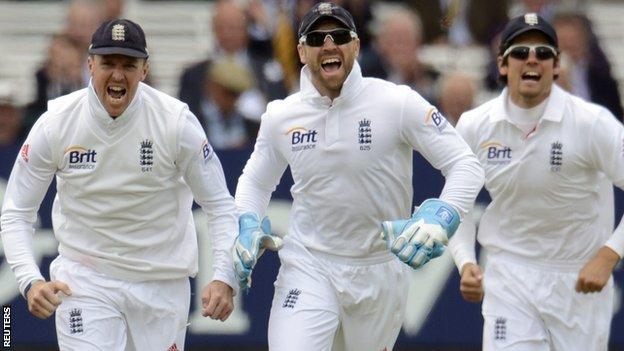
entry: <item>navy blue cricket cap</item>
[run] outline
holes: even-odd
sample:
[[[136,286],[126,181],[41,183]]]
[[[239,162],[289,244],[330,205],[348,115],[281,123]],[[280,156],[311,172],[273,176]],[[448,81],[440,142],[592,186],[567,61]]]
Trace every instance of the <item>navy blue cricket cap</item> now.
[[[327,18],[335,19],[351,31],[356,32],[356,29],[353,17],[347,10],[337,4],[325,2],[320,2],[315,5],[302,19],[298,32],[298,37],[308,34],[315,23],[317,23],[320,19]]]
[[[558,49],[558,39],[555,30],[550,23],[549,23],[536,13],[528,13],[514,18],[510,20],[501,33],[501,40],[499,48],[499,54],[502,54],[508,47],[512,45],[514,39],[520,35],[530,31],[536,31],[540,32],[546,36],[551,45]]]
[[[116,19],[104,22],[100,26],[93,34],[88,52],[95,55],[106,55],[117,54],[139,58],[148,58],[145,35],[143,29],[135,22],[125,19]]]

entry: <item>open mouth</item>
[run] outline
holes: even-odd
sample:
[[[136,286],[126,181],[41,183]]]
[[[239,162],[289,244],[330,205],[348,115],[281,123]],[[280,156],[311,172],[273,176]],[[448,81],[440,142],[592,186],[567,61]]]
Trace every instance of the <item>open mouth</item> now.
[[[107,87],[107,94],[113,99],[117,100],[121,99],[125,96],[126,92],[126,89],[121,87],[120,87],[111,86]]]
[[[339,70],[342,65],[342,62],[337,58],[328,58],[323,60],[322,59],[321,65],[322,69],[327,73],[332,73],[338,70]]]
[[[536,82],[540,80],[541,76],[541,75],[536,72],[525,72],[521,77],[523,81],[534,81]]]

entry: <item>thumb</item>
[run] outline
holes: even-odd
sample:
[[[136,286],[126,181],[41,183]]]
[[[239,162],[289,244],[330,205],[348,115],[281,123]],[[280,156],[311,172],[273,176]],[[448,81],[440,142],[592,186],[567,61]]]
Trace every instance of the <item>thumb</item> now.
[[[483,279],[483,274],[481,268],[477,265],[473,265],[469,267],[469,268],[471,275],[476,279],[480,281]]]
[[[70,296],[72,295],[71,289],[69,287],[66,283],[59,281],[53,281],[53,286],[52,284],[53,292],[56,293],[60,291],[64,293],[65,295]]]
[[[262,247],[269,250],[276,251],[280,250],[282,248],[283,244],[283,240],[279,237],[275,235],[269,234],[268,234],[263,237],[262,242]]]

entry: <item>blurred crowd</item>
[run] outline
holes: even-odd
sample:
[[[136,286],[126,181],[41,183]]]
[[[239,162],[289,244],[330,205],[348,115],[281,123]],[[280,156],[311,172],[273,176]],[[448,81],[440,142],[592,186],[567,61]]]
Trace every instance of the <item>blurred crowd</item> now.
[[[358,26],[361,49],[358,60],[364,75],[381,78],[410,86],[438,107],[451,122],[455,123],[461,114],[475,105],[479,92],[498,93],[502,87],[499,82],[496,61],[497,35],[509,18],[530,11],[539,13],[555,26],[559,39],[562,71],[557,81],[560,86],[585,99],[605,106],[621,120],[623,115],[620,93],[608,59],[592,27],[591,19],[585,15],[586,1],[542,0],[417,0],[391,1],[390,13],[374,14],[375,0],[334,0],[352,13]],[[263,111],[270,100],[283,98],[298,90],[300,65],[296,49],[298,24],[302,16],[315,4],[317,0],[214,0],[211,25],[214,46],[209,57],[186,68],[179,79],[178,97],[186,103],[199,120],[216,150],[246,148],[253,144]],[[0,148],[21,143],[30,128],[46,109],[47,101],[89,85],[89,74],[86,65],[86,55],[92,33],[103,20],[124,17],[124,0],[73,0],[68,6],[65,24],[60,32],[51,35],[45,60],[35,73],[36,97],[24,107],[16,103],[14,88],[0,77]],[[491,49],[490,62],[484,72],[441,71],[421,60],[421,49],[431,45],[457,48],[477,46]]]

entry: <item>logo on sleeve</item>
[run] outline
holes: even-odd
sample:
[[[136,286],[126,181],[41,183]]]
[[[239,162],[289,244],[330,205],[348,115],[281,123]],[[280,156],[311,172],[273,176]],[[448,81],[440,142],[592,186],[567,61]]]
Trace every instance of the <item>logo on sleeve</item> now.
[[[425,124],[427,124],[431,121],[433,124],[438,130],[438,132],[442,132],[446,127],[448,125],[448,121],[446,119],[440,112],[435,109],[431,109],[427,116],[425,120]]]
[[[292,150],[294,152],[305,150],[315,149],[318,138],[317,139],[318,134],[316,130],[308,130],[302,127],[295,127],[288,130],[284,135],[290,135]]]
[[[209,144],[207,140],[204,140],[203,144],[202,145],[202,151],[204,159],[206,162],[210,160],[212,158],[213,152],[211,145]]]
[[[139,159],[139,163],[141,167],[141,172],[151,172],[153,168],[154,151],[153,150],[153,143],[150,139],[146,139],[140,142]]]
[[[550,163],[551,167],[551,171],[555,172],[559,172],[561,170],[563,155],[563,150],[562,152],[563,145],[561,142],[557,141],[551,144]]]
[[[29,162],[29,154],[30,146],[29,144],[25,144],[21,147],[20,151],[20,155],[23,161],[27,163]]]
[[[486,151],[487,160],[487,164],[496,165],[505,165],[511,162],[512,156],[512,149],[508,146],[503,145],[500,141],[490,141],[482,144],[481,148]]]
[[[372,136],[371,121],[365,118],[359,121],[358,134],[358,139],[359,147],[361,151],[367,151],[371,150]]]
[[[64,150],[65,155],[68,155],[69,166],[68,167],[69,169],[86,170],[91,170],[95,168],[97,161],[97,154],[96,150],[91,149],[87,149],[81,146],[72,146]]]

